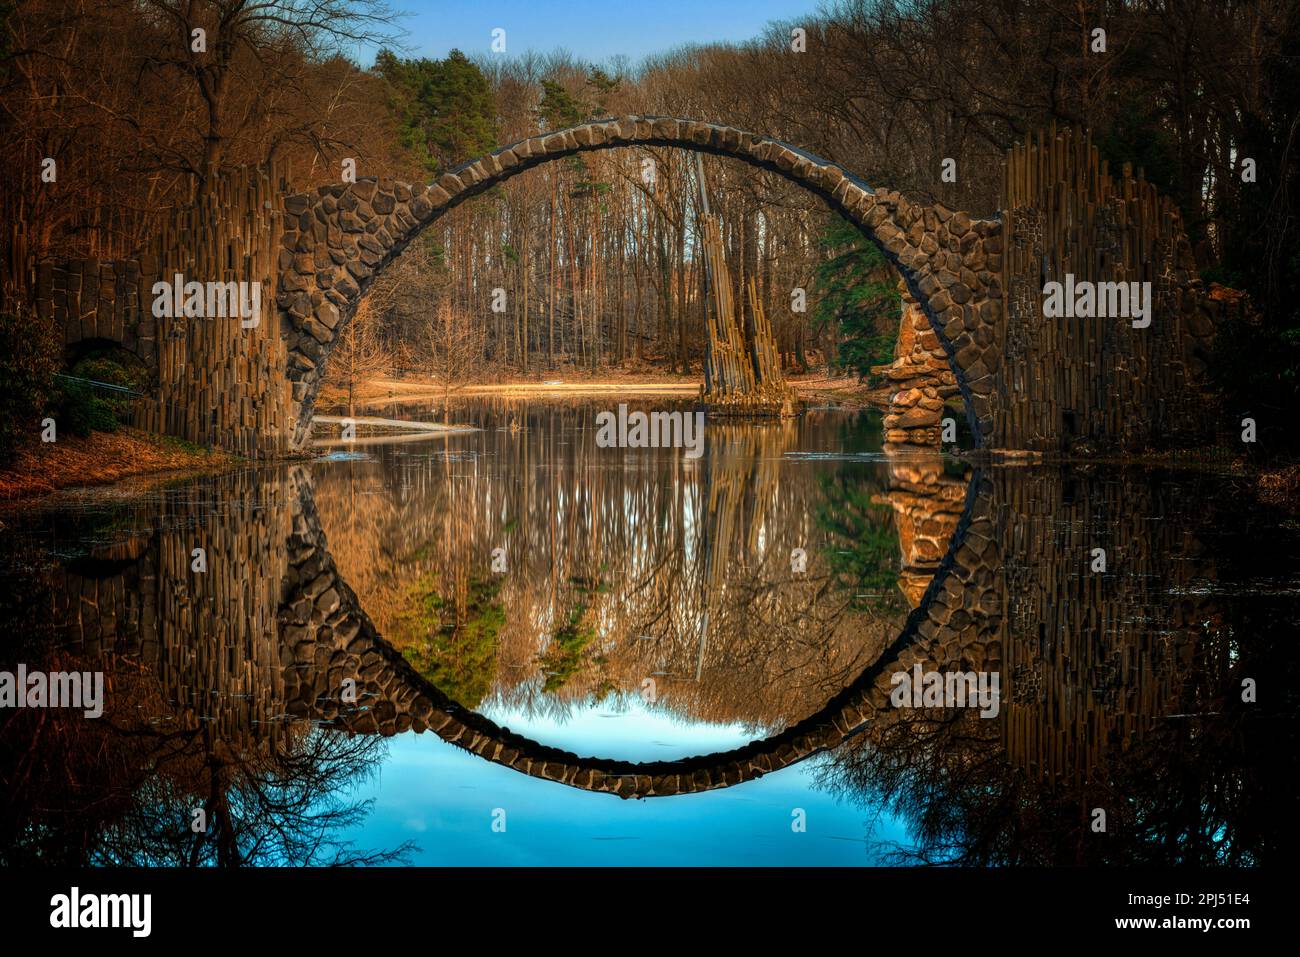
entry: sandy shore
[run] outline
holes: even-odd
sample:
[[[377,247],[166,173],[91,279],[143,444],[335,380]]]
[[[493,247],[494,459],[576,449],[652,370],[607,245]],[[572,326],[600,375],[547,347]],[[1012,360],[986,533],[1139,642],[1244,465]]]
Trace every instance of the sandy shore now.
[[[439,383],[430,380],[381,378],[368,381],[357,391],[357,408],[373,409],[397,402],[437,402],[447,398],[497,397],[509,399],[555,398],[613,395],[622,397],[661,396],[688,398],[699,394],[702,382],[696,377],[669,376],[609,375],[591,379],[555,377],[499,383],[464,385],[447,393]],[[850,402],[869,403],[872,394],[851,378],[813,374],[787,380],[797,393],[809,397],[831,397]],[[325,404],[342,398],[332,392],[323,397]]]

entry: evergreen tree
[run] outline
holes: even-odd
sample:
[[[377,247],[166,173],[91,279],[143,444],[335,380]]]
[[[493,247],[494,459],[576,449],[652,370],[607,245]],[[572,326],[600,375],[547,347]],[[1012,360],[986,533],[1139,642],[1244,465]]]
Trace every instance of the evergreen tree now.
[[[418,59],[402,60],[386,49],[376,57],[376,70],[387,83],[401,141],[424,170],[438,176],[452,166],[488,152],[497,145],[494,97],[487,80],[477,66],[458,50],[453,50],[445,60]]]
[[[837,354],[830,360],[834,366],[853,370],[861,378],[869,377],[871,366],[885,364],[892,360],[901,316],[901,302],[892,273],[881,252],[852,223],[836,215],[818,239],[818,244],[827,256],[818,266],[814,274],[815,305],[813,317],[816,330],[832,327],[838,345]]]

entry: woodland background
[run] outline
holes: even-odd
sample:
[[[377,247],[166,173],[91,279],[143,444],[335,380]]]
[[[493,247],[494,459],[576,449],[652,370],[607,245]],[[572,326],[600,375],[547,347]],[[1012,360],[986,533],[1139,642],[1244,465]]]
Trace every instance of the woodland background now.
[[[296,189],[340,181],[343,160],[355,159],[358,173],[419,181],[510,141],[594,117],[638,113],[686,116],[773,135],[847,166],[867,182],[983,215],[997,210],[1003,152],[1028,133],[1053,123],[1089,127],[1111,164],[1132,163],[1180,204],[1203,276],[1250,292],[1263,318],[1223,334],[1215,373],[1236,407],[1291,409],[1300,377],[1298,127],[1300,120],[1300,15],[1295,2],[1215,0],[838,0],[739,45],[684,46],[638,62],[589,63],[565,52],[512,55],[454,52],[441,61],[406,56],[399,12],[375,0],[7,0],[0,7],[0,146],[4,243],[21,223],[36,255],[129,256],[161,217],[224,165],[286,160]],[[539,166],[458,209],[430,228],[373,290],[333,363],[336,377],[416,370],[459,381],[556,370],[696,371],[703,355],[705,298],[698,239],[699,186],[692,157],[676,150],[620,150]],[[823,365],[860,375],[890,357],[897,331],[896,279],[873,248],[811,195],[771,175],[711,156],[703,164],[712,201],[722,220],[735,283],[755,278],[789,370]],[[1106,29],[1107,52],[1090,52],[1091,30]],[[807,52],[791,51],[790,30],[807,30]],[[57,183],[40,181],[45,157],[57,160]],[[957,160],[957,182],[940,181],[944,158]],[[195,27],[207,30],[207,52],[190,50]],[[506,312],[491,311],[491,290],[506,289]],[[1242,159],[1256,160],[1257,182],[1242,182]],[[791,309],[794,288],[808,289],[807,311]],[[646,157],[654,159],[654,183],[642,176]]]

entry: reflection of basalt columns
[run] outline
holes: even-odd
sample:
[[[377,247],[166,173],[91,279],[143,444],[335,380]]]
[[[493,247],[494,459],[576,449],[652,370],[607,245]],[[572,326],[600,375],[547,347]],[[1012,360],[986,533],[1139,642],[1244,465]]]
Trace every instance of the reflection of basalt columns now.
[[[1187,491],[1140,473],[1135,476],[1064,477],[1055,471],[1019,470],[996,473],[999,536],[1006,558],[998,572],[1004,628],[999,640],[1005,649],[1003,683],[1004,710],[1003,739],[1011,761],[1038,777],[1076,781],[1093,779],[1156,724],[1174,714],[1202,709],[1189,700],[1201,694],[1187,679],[1201,669],[1193,657],[1206,654],[1204,622],[1215,618],[1214,601],[1186,586],[1214,573],[1196,540],[1181,522],[1152,520],[1167,513],[1188,514],[1175,500]],[[1105,548],[1107,572],[1092,572],[1092,549]]]
[[[1130,480],[1084,479],[1069,485],[1055,472],[1001,469],[972,476],[961,516],[956,517],[962,483],[924,460],[913,468],[902,462],[895,478],[902,512],[913,526],[909,551],[917,556],[916,587],[930,579],[901,634],[861,676],[819,711],[778,735],[732,752],[647,764],[577,756],[512,734],[440,694],[378,635],[333,566],[304,475],[297,476],[302,503],[295,507],[289,585],[281,615],[297,666],[286,680],[290,713],[325,717],[352,731],[386,734],[424,728],[491,761],[581,788],[632,796],[655,796],[724,787],[792,764],[882,723],[911,720],[889,704],[893,674],[919,663],[926,671],[986,671],[1000,674],[999,730],[1011,763],[1033,773],[1080,781],[1164,717],[1185,708],[1200,622],[1215,614],[1211,602],[1190,592],[1172,600],[1168,591],[1209,572],[1197,545],[1178,524],[1149,520],[1167,509],[1158,486]],[[1108,543],[1112,575],[1088,572],[1089,549],[1097,542]],[[339,702],[344,678],[355,678],[361,695],[356,707]],[[931,551],[953,524],[951,548],[930,568]],[[1009,622],[1019,604],[1020,625]]]
[[[158,681],[165,716],[187,729],[210,721],[215,733],[227,739],[260,740],[275,737],[283,706],[282,660],[275,626],[289,530],[284,485],[268,476],[243,472],[200,480],[200,488],[187,486],[164,493],[155,531],[135,535],[94,553],[91,559],[61,570],[54,619],[62,624],[68,645],[90,658],[129,659],[151,671]],[[192,550],[205,549],[207,571],[192,572]],[[112,681],[108,682],[106,709],[113,709]]]

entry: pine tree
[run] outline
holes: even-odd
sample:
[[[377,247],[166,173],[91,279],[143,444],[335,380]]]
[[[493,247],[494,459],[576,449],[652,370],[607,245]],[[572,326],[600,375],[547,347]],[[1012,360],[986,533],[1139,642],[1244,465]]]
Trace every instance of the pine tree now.
[[[818,239],[818,245],[828,256],[814,272],[815,305],[813,318],[816,331],[832,328],[838,347],[830,363],[835,367],[852,370],[861,378],[867,378],[873,365],[886,364],[892,359],[901,316],[901,303],[891,271],[882,254],[855,226],[841,217],[834,217]]]
[[[422,167],[435,176],[455,165],[488,152],[496,146],[496,109],[493,93],[481,70],[458,50],[453,50],[445,60],[401,60],[388,50],[382,50],[376,58],[376,69],[387,82],[402,144],[413,153]]]

